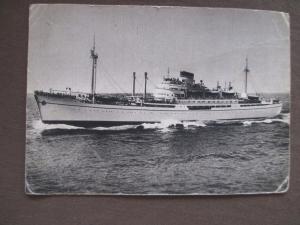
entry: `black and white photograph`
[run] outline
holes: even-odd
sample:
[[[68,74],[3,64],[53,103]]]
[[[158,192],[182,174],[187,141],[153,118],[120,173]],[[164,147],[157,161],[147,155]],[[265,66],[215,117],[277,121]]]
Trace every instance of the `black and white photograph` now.
[[[290,29],[289,14],[276,11],[224,8],[118,5],[32,4],[29,11],[29,22],[26,121],[25,190],[27,194],[36,195],[227,195],[285,193],[289,187],[290,149]]]

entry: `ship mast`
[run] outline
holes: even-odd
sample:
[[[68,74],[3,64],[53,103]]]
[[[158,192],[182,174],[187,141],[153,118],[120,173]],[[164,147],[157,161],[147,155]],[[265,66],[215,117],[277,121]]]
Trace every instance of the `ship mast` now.
[[[137,73],[133,72],[133,88],[132,95],[134,98],[135,94],[135,86],[136,74]]]
[[[145,77],[144,83],[145,81],[144,86],[144,103],[146,100],[147,88],[147,84],[148,76],[147,78],[147,73],[146,71],[144,75]]]
[[[248,78],[248,74],[250,71],[248,67],[248,57],[246,57],[246,65],[244,70],[245,74],[245,88],[244,91],[246,95],[247,93],[247,86]]]
[[[91,87],[92,101],[93,105],[95,102],[95,98],[96,82],[96,73],[97,63],[98,55],[95,51],[95,36],[94,34],[93,47],[90,52],[91,52],[91,57],[93,61],[92,66],[92,78]]]

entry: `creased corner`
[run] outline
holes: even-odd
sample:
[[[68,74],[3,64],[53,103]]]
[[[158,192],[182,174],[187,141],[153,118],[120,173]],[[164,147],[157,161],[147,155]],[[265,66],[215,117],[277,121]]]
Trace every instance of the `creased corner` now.
[[[286,177],[283,181],[278,187],[275,192],[278,193],[286,193],[288,191],[289,187],[289,176],[286,176]]]
[[[34,192],[31,188],[29,183],[28,183],[26,179],[25,184],[25,194],[30,195],[38,195],[38,193]]]

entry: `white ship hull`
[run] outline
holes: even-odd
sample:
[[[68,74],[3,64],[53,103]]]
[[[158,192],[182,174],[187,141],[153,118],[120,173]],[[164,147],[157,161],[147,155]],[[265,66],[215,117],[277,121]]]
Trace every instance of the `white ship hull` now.
[[[173,108],[160,107],[138,106],[112,105],[93,104],[83,103],[78,100],[69,98],[61,98],[46,96],[39,96],[35,96],[38,105],[42,121],[49,124],[60,123],[73,125],[83,127],[110,126],[128,124],[154,123],[166,120],[187,121],[203,121],[226,120],[262,118],[269,118],[277,116],[280,112],[282,107],[282,103],[272,104],[265,104],[254,106],[242,107],[238,104],[231,104],[231,108],[215,108],[209,109],[189,110],[185,105],[179,105]]]

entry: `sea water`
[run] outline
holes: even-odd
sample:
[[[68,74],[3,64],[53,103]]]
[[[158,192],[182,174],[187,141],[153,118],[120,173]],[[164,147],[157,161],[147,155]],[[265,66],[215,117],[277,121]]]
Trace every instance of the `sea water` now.
[[[198,121],[194,122],[164,121],[160,123],[150,124],[118,126],[109,128],[103,127],[88,129],[60,124],[54,125],[46,125],[41,122],[37,107],[32,95],[28,95],[27,101],[26,144],[26,190],[33,194],[158,194],[242,194],[280,192],[286,191],[288,185],[289,163],[289,95],[279,95],[280,99],[284,104],[282,113],[277,118],[256,120],[216,121]]]

